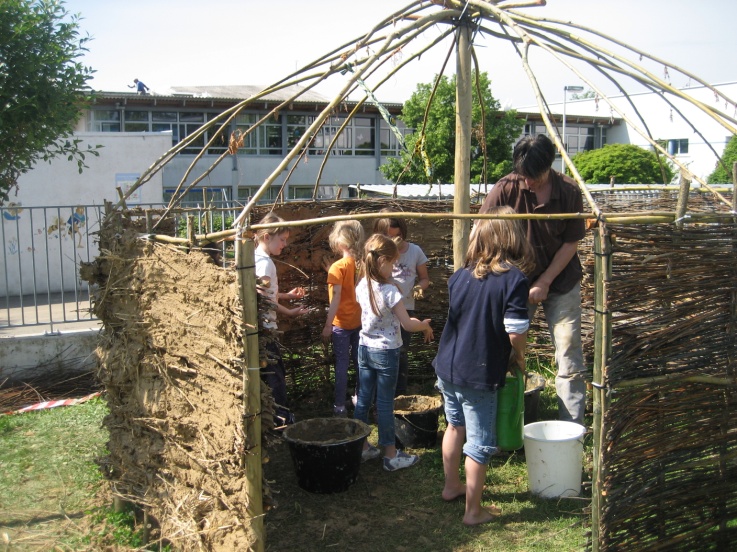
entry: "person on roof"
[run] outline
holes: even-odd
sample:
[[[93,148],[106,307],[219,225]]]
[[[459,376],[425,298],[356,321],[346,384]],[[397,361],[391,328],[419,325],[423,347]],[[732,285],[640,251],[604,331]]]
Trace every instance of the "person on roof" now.
[[[129,88],[135,88],[138,94],[141,95],[145,95],[149,92],[149,88],[141,81],[140,81],[136,78],[133,80],[134,84],[132,85],[128,85]]]

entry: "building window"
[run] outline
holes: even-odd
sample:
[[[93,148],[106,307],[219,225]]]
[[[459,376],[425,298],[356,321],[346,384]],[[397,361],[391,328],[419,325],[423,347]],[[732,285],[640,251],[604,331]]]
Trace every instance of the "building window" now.
[[[375,149],[375,119],[363,117],[356,117],[352,120],[355,131],[355,149],[356,155],[374,155]]]
[[[134,110],[122,109],[120,110],[91,110],[88,121],[88,129],[92,131],[105,132],[161,132],[170,131],[172,135],[172,145],[179,143],[182,139],[197,131],[206,121],[217,117],[219,113],[165,111],[147,110]],[[190,145],[181,152],[188,154],[198,154],[204,145],[219,129],[222,125],[215,125],[200,136]],[[226,151],[229,135],[219,136],[207,152],[218,155]]]
[[[229,189],[215,188],[195,188],[187,192],[184,196],[179,205],[183,207],[200,207],[216,205],[222,205],[227,199]],[[164,188],[163,193],[163,199],[165,203],[169,203],[174,195],[176,188]]]
[[[312,199],[314,188],[314,186],[290,186],[289,190],[289,194],[291,199],[298,199],[305,200]]]
[[[88,127],[90,131],[97,132],[120,132],[120,110],[93,110],[89,112],[88,119]]]
[[[689,143],[688,139],[669,139],[667,143],[667,150],[670,155],[679,155],[688,154],[688,149]]]
[[[276,119],[270,117],[254,131],[247,135],[244,139],[244,143],[243,147],[239,149],[239,153],[249,155],[283,155],[282,140],[282,130],[281,117]],[[257,123],[264,114],[251,113],[237,115],[236,121],[236,132],[245,133]]]
[[[330,155],[375,155],[376,119],[368,117],[355,117],[347,122],[345,116],[333,116],[326,119],[322,126],[315,133],[311,141],[307,142],[309,155],[324,155],[330,147]],[[314,122],[317,117],[304,115],[288,115],[287,120],[287,145],[291,148],[297,144],[307,130]],[[394,151],[399,151],[395,136],[394,141],[389,143]]]
[[[238,200],[244,203],[248,202],[260,188],[260,186],[238,186]],[[266,203],[275,201],[282,186],[277,185],[273,185],[259,198],[259,203]]]
[[[179,121],[177,135],[180,142],[188,136],[196,132],[201,127],[205,120],[205,116],[204,112],[181,112],[179,115]],[[201,135],[188,145],[181,153],[190,154],[197,154],[201,151],[205,144],[205,136]]]
[[[393,130],[389,127],[385,121],[381,120],[380,133],[380,154],[383,156],[400,156],[402,149],[396,136]],[[413,133],[413,129],[402,128],[402,126],[398,126],[399,129],[406,142],[406,137]]]
[[[140,111],[126,110],[124,113],[124,125],[123,130],[126,132],[149,132],[150,130],[149,111]]]

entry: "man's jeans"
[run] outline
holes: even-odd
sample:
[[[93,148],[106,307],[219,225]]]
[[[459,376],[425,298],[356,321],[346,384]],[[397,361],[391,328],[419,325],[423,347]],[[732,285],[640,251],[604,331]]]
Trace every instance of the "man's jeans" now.
[[[584,364],[581,339],[581,296],[580,283],[567,293],[550,293],[542,304],[555,350],[555,358],[557,367],[556,386],[560,420],[577,422],[583,426],[586,400],[586,381],[588,373]],[[530,320],[533,319],[537,306],[530,304],[529,309]]]

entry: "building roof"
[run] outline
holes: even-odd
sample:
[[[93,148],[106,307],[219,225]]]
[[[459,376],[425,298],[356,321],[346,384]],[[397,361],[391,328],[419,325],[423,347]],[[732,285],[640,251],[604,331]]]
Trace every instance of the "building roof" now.
[[[211,86],[176,86],[166,90],[162,93],[157,92],[141,95],[134,92],[104,91],[94,91],[94,104],[101,105],[122,104],[120,105],[193,107],[202,108],[227,108],[260,93],[265,87],[257,85],[233,85]],[[321,110],[332,100],[313,90],[297,85],[292,85],[265,95],[254,101],[254,105],[270,108],[296,97],[288,103],[290,109],[295,107],[311,110]],[[400,114],[403,104],[386,103],[381,104],[394,114]],[[358,101],[348,100],[341,103],[341,111],[346,111],[356,105]],[[375,105],[367,101],[362,107],[363,112],[375,113],[377,109]]]
[[[454,184],[447,184],[402,184],[396,185],[397,197],[411,199],[445,199],[454,197]],[[374,185],[372,184],[356,184],[348,187],[376,196],[393,197],[395,185],[391,184]],[[471,184],[471,198],[480,195],[485,196],[494,184]]]
[[[169,95],[176,96],[189,96],[203,98],[214,98],[236,100],[242,100],[250,98],[264,90],[265,87],[257,85],[223,85],[219,86],[174,86],[168,91]],[[313,90],[295,85],[264,95],[264,99],[271,101],[285,101],[302,91],[304,91],[301,96],[293,101],[298,102],[319,102],[328,103],[329,99]]]

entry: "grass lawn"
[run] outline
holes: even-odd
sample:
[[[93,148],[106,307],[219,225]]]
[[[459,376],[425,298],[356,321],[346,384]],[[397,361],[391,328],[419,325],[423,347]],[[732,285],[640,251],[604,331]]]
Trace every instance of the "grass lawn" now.
[[[287,445],[283,443],[270,452],[271,461],[265,470],[279,504],[267,514],[265,519],[267,551],[337,550],[410,552],[417,551],[524,551],[547,550],[575,551],[585,549],[588,497],[545,501],[528,493],[526,465],[522,452],[495,457],[488,473],[484,502],[499,505],[504,513],[499,520],[473,529],[462,526],[463,502],[444,503],[439,495],[443,480],[442,461],[439,447],[417,451],[423,459],[416,467],[388,475],[377,462],[362,464],[359,480],[344,493],[322,495],[309,493],[298,487]],[[111,508],[111,494],[95,460],[105,456],[106,431],[101,424],[107,410],[104,400],[96,399],[80,405],[18,415],[0,417],[0,550],[130,550],[141,546],[141,532],[131,514],[113,514]],[[554,391],[549,386],[542,395],[539,414],[541,419],[556,418]],[[370,438],[375,444],[376,428]]]

